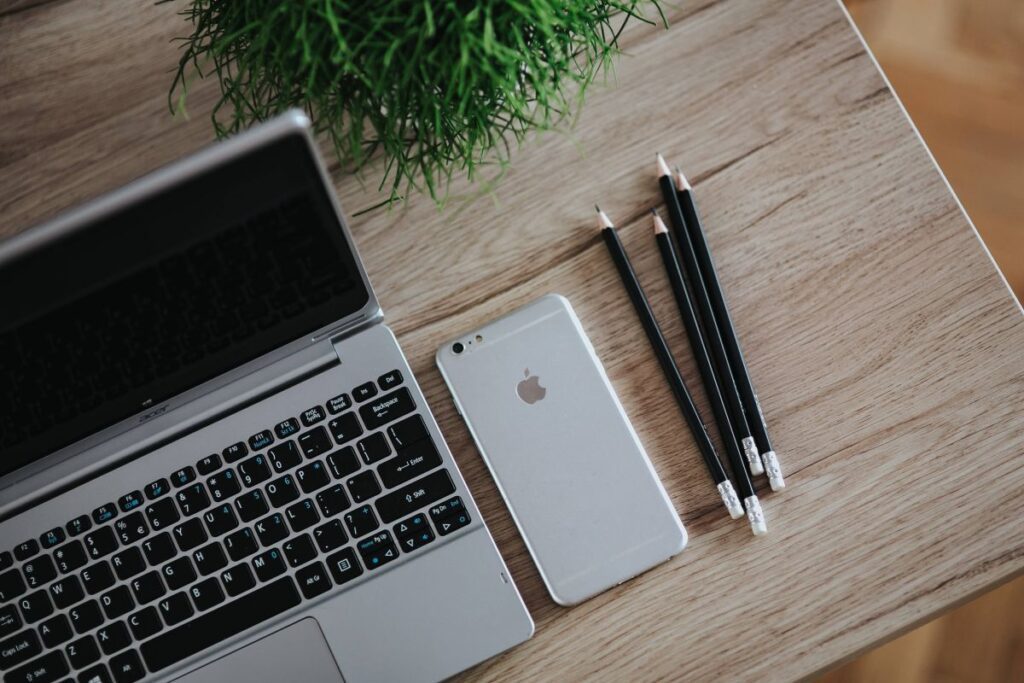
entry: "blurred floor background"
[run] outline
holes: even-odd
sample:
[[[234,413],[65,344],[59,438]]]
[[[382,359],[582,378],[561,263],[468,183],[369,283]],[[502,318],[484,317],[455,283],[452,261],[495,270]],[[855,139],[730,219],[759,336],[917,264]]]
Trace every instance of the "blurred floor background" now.
[[[844,0],[852,16],[1020,301],[1024,296],[1024,0]],[[941,683],[965,681],[976,683],[1024,681],[1024,578],[1018,578],[822,676],[818,683]]]

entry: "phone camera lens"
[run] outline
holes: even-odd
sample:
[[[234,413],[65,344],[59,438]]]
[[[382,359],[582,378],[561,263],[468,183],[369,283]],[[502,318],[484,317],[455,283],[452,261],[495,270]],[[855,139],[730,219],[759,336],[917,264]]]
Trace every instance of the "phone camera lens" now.
[[[456,354],[461,354],[465,348],[463,344],[459,342],[455,342],[452,347],[452,351]]]

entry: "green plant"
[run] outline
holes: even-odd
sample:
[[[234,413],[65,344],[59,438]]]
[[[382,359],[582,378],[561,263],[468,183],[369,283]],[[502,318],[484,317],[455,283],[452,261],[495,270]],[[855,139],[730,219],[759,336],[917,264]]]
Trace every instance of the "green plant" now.
[[[550,128],[574,114],[587,87],[618,51],[619,34],[631,16],[647,21],[638,11],[645,0],[383,0],[191,0],[182,13],[192,25],[169,95],[172,112],[183,109],[188,86],[194,77],[217,76],[222,96],[211,114],[217,135],[228,135],[291,107],[301,107],[309,113],[317,131],[331,139],[340,160],[358,171],[379,150],[386,160],[380,186],[393,200],[412,189],[425,190],[439,204],[446,196],[453,173],[462,172],[477,180],[481,165],[492,163],[504,168],[512,143],[519,144],[530,130]]]

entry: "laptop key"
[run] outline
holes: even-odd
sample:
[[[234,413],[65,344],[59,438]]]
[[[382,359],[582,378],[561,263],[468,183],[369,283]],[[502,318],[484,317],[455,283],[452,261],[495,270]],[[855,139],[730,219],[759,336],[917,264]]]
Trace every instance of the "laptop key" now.
[[[192,519],[173,528],[173,535],[180,550],[184,552],[196,547],[206,541],[208,537],[200,519]]]
[[[289,532],[282,513],[274,513],[258,522],[254,528],[260,542],[264,547],[268,547],[287,537]]]
[[[133,650],[129,650],[113,657],[109,662],[110,668],[114,678],[114,683],[134,683],[142,679],[145,675],[145,670],[138,653]]]
[[[135,606],[128,587],[122,585],[114,588],[100,597],[100,603],[103,609],[107,619],[114,619],[131,611]]]
[[[23,564],[22,569],[27,585],[30,589],[39,587],[47,583],[56,577],[57,573],[56,567],[51,558],[47,555],[42,555]]]
[[[314,458],[327,452],[332,448],[331,439],[322,425],[304,433],[298,438],[298,442],[301,449],[306,458]]]
[[[315,505],[311,499],[307,498],[287,508],[285,514],[293,531],[297,533],[302,531],[310,527],[319,522],[320,518]]]
[[[326,558],[327,565],[336,584],[341,585],[357,577],[363,573],[362,568],[357,560],[355,551],[350,547],[342,550]]]
[[[352,390],[352,394],[357,402],[368,400],[377,394],[377,386],[372,382],[367,382],[356,387]]]
[[[14,561],[12,553],[9,551],[0,551],[0,572],[12,566]]]
[[[21,627],[22,623],[20,617],[14,604],[10,604],[0,607],[0,638],[6,637]]]
[[[80,541],[73,540],[59,547],[54,551],[53,556],[57,566],[61,573],[67,573],[75,570],[85,565],[88,559],[85,550]]]
[[[72,667],[76,669],[80,669],[91,664],[100,658],[100,653],[98,645],[92,636],[85,636],[68,644],[64,650]]]
[[[57,615],[41,623],[39,627],[39,633],[46,648],[53,648],[69,640],[73,637],[73,632],[70,623],[65,615],[61,614]]]
[[[376,500],[375,504],[378,512],[385,523],[390,523],[400,518],[408,515],[420,508],[454,492],[455,486],[448,472],[442,469],[392,491]]]
[[[248,448],[244,442],[238,442],[225,448],[222,452],[222,456],[227,463],[232,463],[237,461],[248,454]]]
[[[131,636],[126,625],[122,622],[118,621],[107,625],[97,631],[96,636],[98,642],[105,655],[109,655],[119,651],[127,647],[131,642]]]
[[[20,572],[16,569],[11,569],[0,574],[0,601],[6,602],[20,595],[28,589]]]
[[[329,553],[341,547],[346,543],[348,539],[340,520],[333,519],[313,530],[313,537],[321,553]]]
[[[391,449],[383,433],[381,432],[376,432],[357,442],[357,449],[363,462],[367,464],[372,464],[385,458],[391,454]]]
[[[252,530],[248,528],[244,528],[232,533],[225,537],[224,542],[225,547],[231,560],[236,562],[257,552],[259,548],[256,538]]]
[[[257,577],[261,582],[265,582],[287,571],[284,559],[280,551],[276,549],[270,549],[253,558],[252,563],[254,569]]]
[[[274,439],[273,434],[268,430],[263,430],[249,437],[248,443],[250,448],[254,451],[262,450],[273,443]]]
[[[302,412],[300,418],[304,427],[309,427],[325,419],[326,416],[323,410],[320,406],[314,406]]]
[[[428,472],[441,465],[441,458],[432,441],[426,440],[417,443],[399,452],[397,456],[385,461],[378,466],[377,471],[385,487],[393,488]]]
[[[289,473],[267,484],[266,489],[267,494],[270,504],[274,507],[281,507],[295,500],[299,497],[299,492],[294,479]]]
[[[298,465],[302,462],[302,457],[294,441],[289,440],[278,445],[270,449],[267,453],[267,458],[275,472],[284,472]]]
[[[144,492],[147,499],[154,500],[167,493],[170,489],[170,485],[167,479],[161,478],[150,483],[144,488]]]
[[[161,573],[170,590],[176,590],[187,585],[196,579],[197,575],[189,557],[180,557],[161,568]]]
[[[176,487],[181,487],[186,485],[195,480],[196,476],[194,469],[190,466],[187,466],[173,472],[170,478],[172,484]]]
[[[271,472],[263,455],[259,454],[241,462],[238,466],[238,472],[242,481],[248,488],[257,485],[270,478]]]
[[[114,528],[122,545],[129,545],[149,534],[149,530],[142,511],[135,511],[114,522]]]
[[[377,380],[378,384],[383,391],[388,391],[396,387],[403,382],[403,378],[401,372],[397,369],[395,369],[382,375]]]
[[[256,582],[252,572],[248,565],[243,563],[234,566],[221,573],[220,578],[229,597],[233,597],[237,596],[255,586]]]
[[[141,491],[134,491],[124,495],[118,499],[118,507],[124,512],[130,512],[143,504],[143,496]]]
[[[147,563],[151,566],[155,566],[164,562],[175,556],[176,552],[170,533],[165,531],[148,539],[141,544],[141,548],[146,558]]]
[[[382,426],[414,411],[415,405],[407,388],[402,387],[394,391],[384,395],[360,407],[359,412],[363,422],[367,429],[372,430]]]
[[[157,570],[152,570],[133,579],[130,584],[136,601],[140,606],[153,601],[165,594],[166,590]]]
[[[379,523],[370,505],[364,505],[350,512],[345,514],[343,518],[346,526],[351,537],[356,538],[371,532],[379,527]]]
[[[92,521],[88,515],[81,515],[69,521],[66,525],[66,531],[71,536],[77,536],[89,530],[92,526]]]
[[[297,567],[315,558],[317,553],[309,534],[302,534],[285,543],[283,549],[287,560],[290,566]]]
[[[142,640],[162,630],[163,626],[156,607],[149,606],[131,615],[127,620],[128,625],[131,630],[132,634],[136,640]]]
[[[327,401],[327,410],[332,415],[337,414],[351,407],[352,403],[348,394],[343,393]]]
[[[108,588],[114,584],[115,580],[114,576],[109,564],[105,561],[101,561],[90,566],[83,570],[80,575],[84,586],[89,595],[93,595]]]
[[[239,523],[231,505],[228,503],[224,503],[206,512],[203,517],[211,536],[220,536],[232,530],[237,527]]]
[[[381,488],[372,471],[366,471],[352,477],[347,480],[346,484],[353,501],[359,503],[368,500],[379,493]]]
[[[269,507],[261,490],[252,490],[235,499],[234,504],[238,512],[242,522],[249,522],[258,517],[269,512]]]
[[[145,513],[151,527],[155,530],[166,528],[180,519],[180,515],[173,499],[167,498],[158,501],[145,508]]]
[[[190,617],[194,612],[192,605],[187,596],[183,591],[164,598],[157,603],[158,610],[167,626],[173,626]]]
[[[60,527],[55,527],[41,535],[39,540],[43,549],[50,549],[54,547],[65,540],[66,536],[64,530]]]
[[[246,599],[229,603],[201,615],[191,622],[158,635],[142,644],[140,653],[149,671],[158,672],[207,648],[276,616],[298,605],[302,601],[291,577],[282,577],[253,591]]]
[[[289,418],[275,425],[274,430],[278,438],[283,439],[288,437],[298,432],[299,428],[299,422],[294,418]]]
[[[211,474],[220,468],[222,464],[221,457],[217,454],[211,454],[202,459],[197,462],[196,467],[199,474],[205,476]]]
[[[54,610],[53,605],[49,598],[46,590],[40,589],[21,598],[18,603],[20,607],[23,620],[28,624],[34,623],[43,619],[51,615]]]
[[[188,516],[194,515],[210,506],[211,502],[203,484],[199,483],[195,483],[179,491],[176,495],[177,501],[183,515]]]
[[[350,445],[340,450],[327,456],[326,462],[332,474],[335,479],[341,479],[350,474],[359,470],[360,466],[354,450]]]
[[[25,561],[39,552],[39,545],[37,541],[33,539],[30,539],[21,543],[14,548],[14,554],[15,558],[21,561]]]
[[[4,683],[51,683],[68,674],[69,669],[63,655],[59,650],[54,650],[5,674]]]
[[[328,423],[328,428],[337,444],[342,445],[358,436],[362,433],[362,429],[354,412],[350,412],[339,416]]]
[[[323,516],[328,518],[336,515],[348,508],[350,504],[343,485],[339,483],[329,488],[322,491],[316,495],[316,500],[321,512]]]
[[[61,580],[53,583],[48,588],[51,597],[58,609],[64,609],[84,599],[85,593],[79,578],[74,576],[68,576]]]
[[[220,586],[219,581],[216,577],[212,577],[194,585],[189,589],[189,593],[198,611],[205,611],[214,607],[224,601],[225,597],[223,591]]]
[[[103,616],[99,604],[96,600],[89,600],[71,609],[68,613],[76,633],[83,634],[99,626],[103,621]]]
[[[396,450],[400,450],[420,441],[427,438],[428,434],[426,427],[420,415],[414,415],[392,425],[387,428],[388,435]]]
[[[393,542],[391,535],[384,531],[357,542],[357,548],[366,566],[372,570],[397,559],[399,553]]]
[[[118,546],[114,531],[109,527],[104,526],[96,529],[83,537],[84,545],[89,556],[94,559],[102,557],[116,550]]]
[[[0,669],[8,669],[28,660],[42,652],[42,646],[35,630],[27,629],[0,642]]]
[[[228,468],[207,479],[206,484],[212,498],[215,502],[223,501],[237,494],[242,489],[238,477],[232,469]]]
[[[315,562],[297,571],[295,577],[305,598],[311,599],[320,595],[331,589],[332,585],[330,578],[322,562]]]
[[[110,559],[115,572],[119,579],[126,580],[145,570],[146,566],[144,559],[141,552],[138,548],[131,547],[115,555]]]
[[[321,488],[329,483],[330,479],[326,469],[323,463],[319,461],[314,461],[300,468],[296,472],[296,476],[303,492],[308,494]]]
[[[193,554],[193,558],[196,568],[202,576],[206,576],[220,570],[227,565],[227,558],[221,546],[218,542],[213,542],[197,550]]]

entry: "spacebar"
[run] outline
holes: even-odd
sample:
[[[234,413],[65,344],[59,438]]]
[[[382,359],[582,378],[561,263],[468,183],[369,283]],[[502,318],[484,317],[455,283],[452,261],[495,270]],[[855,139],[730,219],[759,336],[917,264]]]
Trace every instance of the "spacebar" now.
[[[221,607],[160,635],[142,644],[141,653],[150,672],[155,672],[170,666],[213,645],[277,615],[299,604],[300,596],[291,577],[283,577],[278,580]]]

